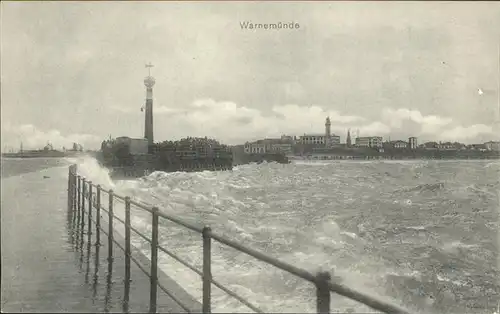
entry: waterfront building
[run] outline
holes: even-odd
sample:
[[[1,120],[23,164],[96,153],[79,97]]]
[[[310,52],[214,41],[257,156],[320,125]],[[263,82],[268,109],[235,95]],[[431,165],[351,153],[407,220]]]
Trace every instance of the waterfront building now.
[[[417,137],[409,137],[408,142],[408,148],[414,150],[418,147]]]
[[[297,140],[296,136],[282,135],[281,138],[281,140],[283,143],[287,143],[294,144]]]
[[[327,138],[325,135],[317,134],[305,134],[301,136],[300,135],[298,142],[301,144],[309,145],[313,145],[328,147],[336,146],[340,145],[340,136],[339,136],[332,134],[329,139],[329,145],[327,146]]]
[[[320,145],[324,146],[326,142],[325,140],[325,136],[321,134],[305,134],[301,136],[300,135],[299,141],[301,144],[312,145]]]
[[[459,150],[466,149],[466,145],[458,142],[447,142],[441,143],[441,141],[438,145],[438,149],[443,150]]]
[[[420,147],[424,149],[431,150],[438,149],[438,145],[440,145],[436,142],[427,142],[425,143],[420,145]]]
[[[492,151],[500,151],[500,142],[498,141],[491,141],[484,143],[484,144],[487,150]]]
[[[448,142],[443,142],[445,143],[440,142],[438,145],[438,149],[443,150],[454,150],[455,148],[453,144],[454,143]]]
[[[48,150],[53,150],[53,147],[51,143],[49,142],[44,146],[43,150],[47,151]]]
[[[258,153],[262,154],[269,153],[277,153],[292,154],[293,150],[293,146],[291,142],[284,141],[281,139],[265,139],[261,140],[258,140],[254,142],[246,142],[244,146],[244,152],[247,154],[253,154]]]
[[[404,149],[408,148],[409,143],[401,140],[397,140],[389,142],[391,148],[400,149]]]
[[[483,144],[469,144],[471,145],[467,145],[467,149],[472,150],[484,151],[488,150],[487,147],[487,145]]]
[[[382,137],[374,136],[370,136],[372,137],[357,137],[355,141],[357,147],[362,147],[377,148],[381,148],[383,144],[382,141],[383,140]]]
[[[124,144],[129,147],[129,151],[131,155],[144,155],[148,154],[148,147],[149,143],[147,138],[132,138],[124,136],[120,137],[116,137],[115,142],[117,144]]]

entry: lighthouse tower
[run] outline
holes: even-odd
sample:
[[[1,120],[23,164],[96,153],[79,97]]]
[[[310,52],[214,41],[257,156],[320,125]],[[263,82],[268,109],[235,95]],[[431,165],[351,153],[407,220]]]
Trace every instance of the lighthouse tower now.
[[[325,127],[325,145],[326,147],[330,147],[331,141],[331,122],[329,117],[326,118]]]
[[[150,63],[146,65],[149,74],[144,80],[144,84],[146,87],[146,95],[145,118],[145,131],[144,138],[148,140],[148,146],[151,148],[154,143],[153,132],[153,87],[155,83],[155,79],[151,75],[151,67],[154,66]]]
[[[348,129],[346,141],[346,145],[347,147],[351,147],[352,146],[352,142],[351,138],[350,129]]]

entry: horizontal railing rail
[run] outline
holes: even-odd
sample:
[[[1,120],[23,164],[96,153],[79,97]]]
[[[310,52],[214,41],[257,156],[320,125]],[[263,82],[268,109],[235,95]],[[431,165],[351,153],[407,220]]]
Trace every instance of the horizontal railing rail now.
[[[106,190],[77,174],[77,165],[72,165],[69,170],[68,183],[68,210],[75,211],[83,227],[86,201],[88,205],[88,227],[90,231],[92,221],[95,225],[96,230],[104,231],[108,238],[108,259],[113,260],[113,243],[125,253],[126,273],[126,280],[130,280],[130,261],[134,262],[150,279],[150,313],[156,313],[157,307],[157,286],[168,295],[182,308],[187,312],[195,312],[200,309],[191,309],[158,281],[158,250],[166,254],[201,277],[203,286],[202,291],[202,313],[211,313],[211,288],[212,284],[217,287],[255,312],[262,313],[263,311],[240,295],[226,287],[212,277],[211,260],[211,246],[212,240],[246,254],[316,285],[316,308],[318,313],[330,313],[331,292],[335,293],[364,304],[369,307],[382,312],[394,314],[409,314],[407,310],[397,305],[382,301],[338,283],[331,281],[331,274],[327,272],[320,272],[315,275],[307,271],[246,246],[213,231],[208,226],[200,227],[173,216],[159,211],[159,207],[149,206],[133,200],[129,197],[115,194],[113,190]],[[187,261],[158,243],[159,223],[160,218],[165,219],[201,235],[203,246],[202,252],[203,256],[202,269],[198,269]],[[150,267],[149,272],[131,253],[131,231],[151,245]],[[152,224],[151,238],[138,230],[131,225],[131,211],[132,205],[139,209],[150,213],[152,217],[151,226]],[[118,221],[125,226],[125,247],[114,239],[114,221]],[[118,217],[114,212],[115,199],[121,201],[125,204],[125,219]],[[101,211],[107,214],[108,225],[107,232],[101,227],[100,216]],[[108,207],[104,207],[102,203],[102,193],[108,194]],[[93,210],[95,210],[96,219],[91,218]],[[95,242],[100,242],[99,235]]]

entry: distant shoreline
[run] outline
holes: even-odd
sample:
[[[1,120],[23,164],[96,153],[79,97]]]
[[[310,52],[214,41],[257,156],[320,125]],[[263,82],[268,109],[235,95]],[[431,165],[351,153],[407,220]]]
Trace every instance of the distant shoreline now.
[[[353,161],[376,160],[439,160],[454,160],[458,161],[473,160],[500,160],[500,156],[496,155],[482,156],[460,156],[456,157],[448,156],[436,156],[432,157],[428,156],[424,157],[415,157],[403,156],[405,157],[397,156],[397,157],[369,155],[367,156],[360,156],[338,155],[327,155],[313,154],[306,156],[289,156],[288,159],[296,161],[296,160],[313,161],[325,161],[334,160],[332,161],[340,160]]]
[[[3,158],[12,158],[23,159],[44,158],[59,158],[72,157],[84,154],[84,152],[72,152],[48,151],[49,152],[41,151],[32,151],[34,152],[12,153],[2,153],[1,156]]]
[[[291,162],[303,161],[306,162],[317,162],[344,161],[348,162],[371,161],[458,161],[456,162],[463,161],[487,161],[500,160],[500,158],[469,158],[471,159],[463,158],[455,158],[457,159],[449,158],[436,159],[414,158],[401,159],[375,158],[367,159],[363,158],[343,159],[319,159],[288,157]]]
[[[45,158],[41,157],[33,158],[4,158],[2,155],[1,170],[1,177],[2,179],[16,176],[28,173],[36,172],[44,169],[69,165],[69,162],[63,158],[51,157]]]

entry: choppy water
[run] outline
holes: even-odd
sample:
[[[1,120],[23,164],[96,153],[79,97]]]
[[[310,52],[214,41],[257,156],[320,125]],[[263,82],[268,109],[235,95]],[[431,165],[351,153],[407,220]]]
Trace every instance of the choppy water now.
[[[32,172],[42,170],[40,169],[55,167],[64,165],[68,164],[68,160],[57,158],[4,158],[2,157],[0,165],[1,165],[1,177],[4,178],[17,175],[19,174]]]
[[[140,180],[113,182],[93,159],[78,159],[80,172],[91,180],[115,191],[158,206],[164,211],[200,225],[206,225],[247,245],[314,272],[320,269],[333,271],[345,285],[394,301],[416,312],[427,313],[492,313],[500,300],[499,226],[500,206],[500,164],[496,161],[377,161],[369,162],[343,161],[323,163],[267,164],[241,166],[230,172],[176,173],[154,173]],[[213,277],[245,297],[266,312],[315,312],[314,289],[312,285],[236,251],[213,244]],[[168,222],[162,222],[159,242],[195,265],[201,266],[201,237]],[[201,283],[198,276],[166,256],[160,253],[162,267],[166,273],[183,284],[187,291],[201,298]],[[214,311],[234,311],[245,312],[249,310],[217,289],[213,288]],[[340,312],[352,309],[356,312],[367,312],[368,308],[335,295],[331,307]],[[133,211],[133,226],[141,230],[150,230],[150,217],[145,212]],[[137,239],[135,244],[148,253],[149,247]]]

